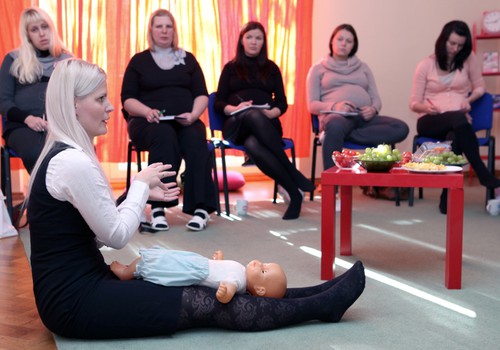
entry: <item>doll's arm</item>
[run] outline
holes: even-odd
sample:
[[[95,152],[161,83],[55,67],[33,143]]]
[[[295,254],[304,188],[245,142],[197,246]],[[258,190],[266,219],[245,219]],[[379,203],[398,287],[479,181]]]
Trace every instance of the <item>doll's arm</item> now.
[[[223,282],[225,281],[221,282],[218,289],[216,293],[216,296],[219,302],[224,303],[229,303],[232,299],[236,292],[237,288],[236,284],[235,284],[231,282]]]
[[[215,260],[224,260],[224,255],[222,251],[220,250],[218,250],[213,254],[212,259]]]

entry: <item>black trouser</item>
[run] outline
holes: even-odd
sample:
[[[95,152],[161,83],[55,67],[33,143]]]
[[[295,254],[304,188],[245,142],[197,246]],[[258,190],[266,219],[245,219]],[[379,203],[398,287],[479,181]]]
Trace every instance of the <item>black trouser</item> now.
[[[158,123],[150,123],[144,118],[129,118],[128,129],[131,140],[141,149],[149,151],[149,164],[159,162],[173,165],[172,170],[178,172],[183,158],[185,162],[183,213],[193,214],[195,209],[202,208],[210,213],[215,211],[216,205],[215,191],[211,172],[212,166],[206,138],[206,129],[204,123],[199,120],[188,126],[184,126],[174,121],[167,121]],[[172,207],[178,204],[178,200],[170,202],[152,202],[152,207]],[[164,178],[163,183],[176,181],[176,176]]]
[[[46,136],[46,132],[37,132],[26,126],[14,129],[8,132],[5,138],[6,145],[17,153],[17,155],[21,158],[26,169],[30,174],[40,154],[45,142]]]

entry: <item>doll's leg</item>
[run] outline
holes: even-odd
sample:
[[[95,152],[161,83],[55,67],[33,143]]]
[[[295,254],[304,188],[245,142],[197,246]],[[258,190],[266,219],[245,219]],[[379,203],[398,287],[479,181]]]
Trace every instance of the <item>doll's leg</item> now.
[[[178,329],[185,329],[201,327],[212,327],[243,331],[261,331],[275,329],[312,320],[318,320],[326,322],[339,322],[347,309],[354,303],[364,290],[365,278],[363,265],[361,263],[354,266],[344,274],[345,276],[330,288],[320,293],[308,297],[291,299],[287,298],[277,299],[244,295],[236,295],[229,304],[220,304],[215,297],[215,290],[203,287],[188,287],[184,289]]]

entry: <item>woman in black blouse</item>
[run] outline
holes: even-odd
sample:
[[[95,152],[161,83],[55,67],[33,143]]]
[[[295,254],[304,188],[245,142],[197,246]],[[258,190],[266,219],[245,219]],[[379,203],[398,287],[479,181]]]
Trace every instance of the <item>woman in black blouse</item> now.
[[[148,25],[148,49],[133,56],[130,61],[124,75],[121,97],[128,124],[128,131],[131,139],[140,149],[149,150],[149,164],[160,162],[173,165],[173,170],[178,171],[183,158],[185,162],[184,196],[183,211],[193,216],[186,225],[189,229],[197,231],[205,229],[211,212],[215,211],[216,203],[215,191],[211,175],[211,164],[206,139],[206,129],[204,123],[198,119],[208,105],[208,94],[203,73],[194,56],[178,47],[178,37],[175,19],[169,11],[160,8],[151,14]],[[169,230],[164,208],[178,205],[176,200],[171,202],[152,202],[152,231]],[[175,116],[174,120],[159,120],[163,116]],[[165,182],[176,181],[171,176]]]
[[[224,138],[228,139],[239,145],[244,145],[248,153],[260,170],[280,184],[287,192],[290,198],[290,204],[282,219],[287,220],[299,218],[304,191],[308,192],[314,190],[314,185],[297,170],[289,160],[282,147],[281,140],[283,133],[279,117],[286,112],[288,107],[281,73],[277,65],[267,57],[267,41],[264,27],[258,22],[248,22],[241,31],[239,36],[236,55],[234,59],[226,64],[220,76],[215,103],[216,111],[226,116],[223,132]],[[246,106],[266,104],[270,105],[270,109],[262,109],[250,108],[238,113],[231,115],[234,111]]]

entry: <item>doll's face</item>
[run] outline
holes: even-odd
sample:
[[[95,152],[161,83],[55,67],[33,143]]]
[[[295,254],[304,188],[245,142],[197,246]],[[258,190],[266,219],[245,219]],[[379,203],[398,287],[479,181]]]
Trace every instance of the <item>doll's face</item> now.
[[[275,263],[263,263],[258,260],[253,260],[246,266],[247,290],[253,295],[279,298],[283,297],[286,290],[286,276],[281,266]]]
[[[244,48],[245,55],[249,57],[255,57],[259,55],[263,46],[264,42],[264,33],[259,29],[250,30],[244,34],[242,40],[242,44]]]
[[[51,31],[49,25],[45,21],[41,20],[29,24],[27,30],[28,36],[30,41],[35,48],[41,51],[49,50],[51,38]]]

